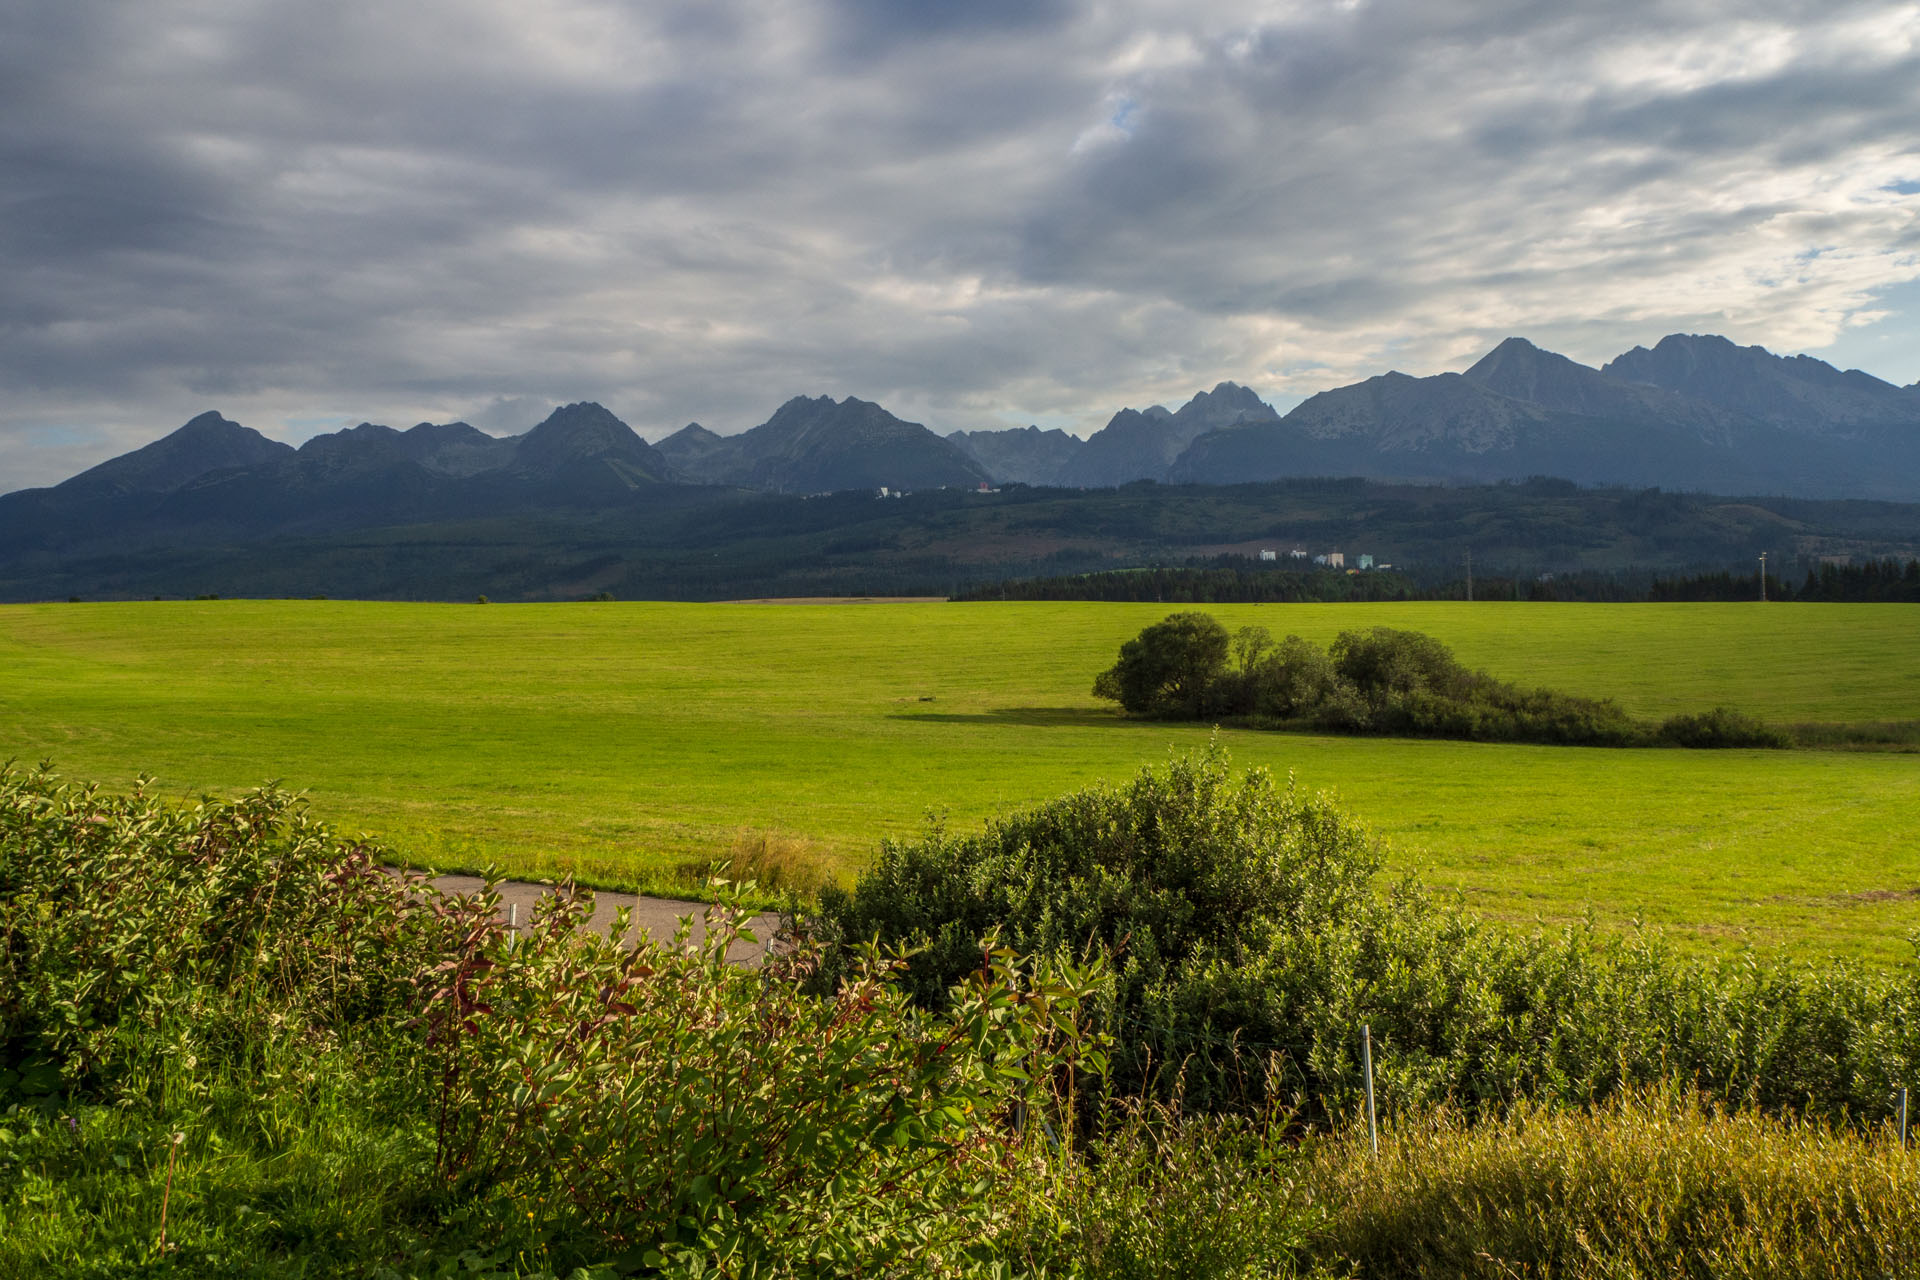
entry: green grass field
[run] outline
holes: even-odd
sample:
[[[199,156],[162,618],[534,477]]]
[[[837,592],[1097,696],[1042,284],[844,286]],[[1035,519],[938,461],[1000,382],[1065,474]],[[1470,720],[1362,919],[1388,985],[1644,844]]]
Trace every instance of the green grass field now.
[[[1170,608],[1105,604],[455,605],[221,601],[0,607],[0,756],[53,759],[65,774],[121,785],[146,769],[171,793],[226,792],[276,778],[309,791],[321,816],[377,834],[416,860],[641,887],[672,884],[676,866],[720,855],[759,833],[807,842],[853,870],[883,836],[912,833],[933,810],[957,828],[1205,743],[1206,728],[1127,722],[1087,692],[1120,643]],[[1891,753],[1629,751],[1317,737],[1237,731],[1222,734],[1237,763],[1294,772],[1303,786],[1331,789],[1390,840],[1394,859],[1504,918],[1643,920],[1696,937],[1894,959],[1920,921],[1920,759]],[[1250,621],[1324,642],[1346,627],[1386,624],[1430,631],[1497,677],[1617,700],[1643,717],[1726,704],[1782,722],[1920,719],[1920,616],[1909,606],[1431,604],[1215,606],[1230,628]]]

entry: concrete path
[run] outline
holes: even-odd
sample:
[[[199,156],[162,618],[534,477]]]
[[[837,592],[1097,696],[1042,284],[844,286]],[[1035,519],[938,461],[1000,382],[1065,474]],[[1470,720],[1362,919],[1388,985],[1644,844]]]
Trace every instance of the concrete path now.
[[[697,945],[705,936],[704,911],[707,904],[594,890],[594,907],[588,927],[603,935],[613,923],[618,908],[631,907],[632,936],[643,934],[658,942],[671,942],[682,916],[693,917],[692,939]],[[768,912],[753,917],[746,923],[757,939],[753,944],[737,941],[729,946],[729,959],[737,963],[759,964],[781,922],[779,914]],[[517,922],[522,931],[530,925],[536,901],[554,886],[529,882],[507,881],[498,885],[503,915],[517,905]],[[467,875],[441,875],[431,882],[446,893],[478,893],[485,886],[481,877]]]

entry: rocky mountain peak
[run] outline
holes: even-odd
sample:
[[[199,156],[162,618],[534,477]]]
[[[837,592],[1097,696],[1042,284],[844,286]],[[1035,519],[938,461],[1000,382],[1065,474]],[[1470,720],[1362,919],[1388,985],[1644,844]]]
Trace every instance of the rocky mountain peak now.
[[[1601,371],[1620,380],[1660,387],[1705,400],[1754,421],[1824,436],[1853,429],[1916,425],[1920,420],[1909,392],[1858,370],[1842,371],[1824,361],[1806,355],[1780,356],[1758,346],[1740,347],[1721,335],[1672,335],[1662,338],[1651,350],[1639,346],[1609,362]]]
[[[64,482],[62,488],[131,492],[166,492],[210,472],[254,466],[292,455],[294,449],[227,418],[211,409],[196,416],[170,434],[139,449],[106,461]]]

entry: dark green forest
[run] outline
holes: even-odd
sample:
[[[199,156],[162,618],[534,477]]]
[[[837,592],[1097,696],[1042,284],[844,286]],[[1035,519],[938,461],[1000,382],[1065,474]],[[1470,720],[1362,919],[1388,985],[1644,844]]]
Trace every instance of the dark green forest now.
[[[1813,569],[1816,590],[1853,590],[1844,568],[1828,584],[1822,559],[1862,562],[1920,558],[1920,504],[1729,498],[1655,490],[1585,489],[1560,481],[1458,487],[1399,485],[1353,480],[1294,480],[1233,487],[1130,485],[1101,491],[1009,487],[994,493],[942,489],[883,500],[864,490],[808,498],[692,488],[652,490],[618,506],[348,530],[249,541],[188,529],[150,537],[119,533],[50,550],[0,547],[0,600],[42,600],[222,596],[469,600],[482,593],[495,600],[722,599],[782,595],[959,595],[1022,578],[1062,579],[1142,566],[1251,568],[1262,549],[1371,554],[1399,575],[1326,575],[1299,598],[1415,598],[1464,594],[1470,557],[1476,598],[1643,599],[1655,578],[1686,579],[1724,571],[1734,599],[1761,551],[1795,579]],[[1264,577],[1278,591],[1298,584]]]

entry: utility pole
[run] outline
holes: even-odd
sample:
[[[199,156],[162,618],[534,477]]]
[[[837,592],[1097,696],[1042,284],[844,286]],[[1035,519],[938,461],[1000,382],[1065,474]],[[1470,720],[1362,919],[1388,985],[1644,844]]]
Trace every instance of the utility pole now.
[[[1759,557],[1760,573],[1760,599],[1763,603],[1767,601],[1766,586],[1766,570],[1767,552],[1762,552]]]
[[[1471,551],[1469,547],[1466,552],[1466,600],[1471,603],[1473,599],[1473,584],[1471,560]]]

